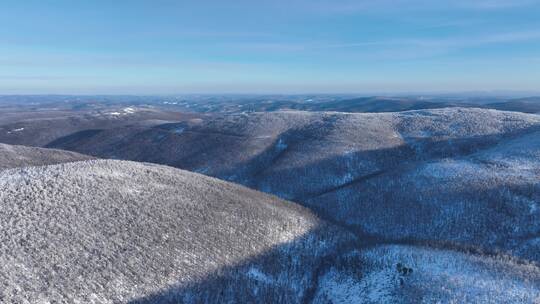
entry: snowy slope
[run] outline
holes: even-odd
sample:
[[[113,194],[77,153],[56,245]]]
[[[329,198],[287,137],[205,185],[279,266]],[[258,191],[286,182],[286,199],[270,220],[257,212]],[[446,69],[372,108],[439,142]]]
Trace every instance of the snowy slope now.
[[[138,304],[165,303],[450,303],[476,302],[497,303],[534,303],[539,299],[540,271],[537,266],[502,256],[494,257],[426,247],[394,245],[365,246],[349,233],[318,219],[302,207],[245,188],[204,176],[163,166],[119,161],[99,160],[30,168],[3,170],[0,174],[0,227],[3,232],[0,236],[0,298],[7,303],[134,303]]]
[[[540,180],[539,167],[540,115],[469,108],[442,109],[372,114],[365,113],[301,112],[296,111],[226,115],[193,123],[168,124],[152,128],[105,130],[91,136],[71,138],[51,146],[98,156],[160,163],[195,171],[235,182],[300,203],[314,210],[325,218],[347,226],[360,234],[386,241],[430,241],[462,246],[477,246],[489,250],[500,250],[540,262],[539,190]]]
[[[534,265],[521,263],[504,256],[494,257],[480,256],[445,250],[432,249],[425,247],[394,245],[382,245],[362,251],[359,258],[363,267],[361,273],[345,272],[335,268],[328,271],[319,281],[318,291],[314,299],[314,303],[419,303],[538,303],[540,299],[540,269]]]
[[[314,287],[316,267],[329,257],[334,258],[348,252],[354,242],[352,235],[319,220],[302,207],[246,188],[200,175],[164,166],[118,161],[87,161],[50,166],[5,170],[0,172],[0,286],[0,299],[5,303],[161,303],[175,301],[188,303],[263,302],[300,303]]]
[[[44,147],[49,143],[61,137],[69,135],[75,132],[102,129],[119,128],[125,126],[144,126],[155,125],[172,121],[180,121],[189,120],[197,115],[179,113],[146,108],[126,107],[119,108],[88,111],[62,111],[32,110],[32,111],[1,109],[0,126],[0,143],[16,145],[35,146]]]
[[[92,159],[92,157],[76,153],[59,150],[20,146],[15,146],[3,144],[0,144],[0,170],[19,167],[32,166],[46,165],[85,160]]]

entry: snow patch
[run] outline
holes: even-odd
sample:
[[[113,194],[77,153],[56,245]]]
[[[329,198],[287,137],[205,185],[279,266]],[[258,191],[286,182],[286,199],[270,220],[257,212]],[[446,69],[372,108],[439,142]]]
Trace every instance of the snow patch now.
[[[132,114],[136,112],[136,109],[135,109],[131,107],[128,107],[124,109],[124,111],[123,109],[124,113],[128,114]]]
[[[106,113],[107,115],[114,116],[121,116],[133,114],[138,111],[135,108],[131,107],[127,107],[120,111],[120,112],[118,111]]]
[[[257,268],[253,267],[252,267],[248,270],[247,275],[247,276],[253,279],[266,284],[272,284],[274,283],[274,279],[273,279],[269,276]]]
[[[185,131],[185,127],[178,127],[172,130],[173,132],[173,133],[177,134],[181,134]]]

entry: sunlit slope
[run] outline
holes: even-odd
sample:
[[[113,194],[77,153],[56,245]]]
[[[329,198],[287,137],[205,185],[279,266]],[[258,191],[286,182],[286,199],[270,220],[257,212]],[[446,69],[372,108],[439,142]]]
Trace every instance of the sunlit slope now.
[[[173,299],[190,303],[208,302],[212,303],[253,301],[264,302],[300,303],[315,287],[315,271],[321,263],[339,259],[340,253],[350,250],[355,238],[341,229],[326,224],[301,207],[252,190],[208,177],[168,167],[119,161],[87,161],[51,166],[0,171],[0,271],[1,297],[6,303],[23,302],[89,302],[109,303]]]

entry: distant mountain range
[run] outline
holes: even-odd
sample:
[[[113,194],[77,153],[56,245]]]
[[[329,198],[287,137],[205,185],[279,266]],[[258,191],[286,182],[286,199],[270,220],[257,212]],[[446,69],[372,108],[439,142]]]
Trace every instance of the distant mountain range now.
[[[524,97],[514,97],[479,94],[475,95],[458,94],[439,95],[370,96],[338,95],[325,94],[327,95],[227,95],[223,96],[213,95],[167,96],[76,96],[49,95],[19,96],[0,96],[0,110],[7,112],[13,109],[44,112],[53,110],[74,111],[93,111],[126,107],[136,107],[156,110],[204,113],[224,113],[263,112],[289,110],[351,112],[394,112],[412,110],[454,107],[474,107],[531,113],[540,113],[540,96]]]
[[[351,113],[358,112],[377,113],[382,112],[394,112],[411,110],[445,108],[450,107],[470,107],[534,113],[540,113],[540,97],[532,97],[515,99],[498,97],[457,97],[415,96],[393,97],[380,96],[351,98],[345,97],[331,97],[327,96],[316,98],[306,98],[277,96],[265,98],[259,97],[231,100],[218,100],[210,99],[196,100],[184,99],[173,101],[163,101],[161,106],[169,108],[176,108],[185,111],[211,113],[266,112],[288,110],[347,112]]]
[[[0,144],[0,170],[20,167],[33,166],[39,166],[55,164],[78,161],[92,159],[93,157],[71,152],[59,150],[20,146],[15,146],[3,144]]]

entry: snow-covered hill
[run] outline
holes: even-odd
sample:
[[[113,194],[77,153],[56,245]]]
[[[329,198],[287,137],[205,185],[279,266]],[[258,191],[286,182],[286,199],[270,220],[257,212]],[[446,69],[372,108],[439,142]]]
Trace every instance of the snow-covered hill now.
[[[499,303],[536,303],[540,294],[540,271],[537,266],[502,256],[492,256],[418,246],[366,244],[342,228],[322,221],[305,208],[247,188],[198,174],[158,165],[110,160],[92,160],[80,162],[0,171],[0,286],[0,299],[6,303],[129,303],[136,304],[171,303],[444,303],[478,302]]]
[[[95,110],[67,111],[61,111],[33,110],[29,111],[13,109],[0,109],[1,114],[0,121],[0,143],[42,147],[61,137],[82,131],[91,132],[95,130],[117,128],[128,126],[148,126],[161,124],[172,121],[182,121],[191,119],[197,115],[166,111],[149,108],[125,107],[115,107]]]
[[[540,299],[540,270],[534,265],[519,262],[503,256],[495,257],[473,255],[459,252],[416,246],[392,245],[379,245],[355,254],[359,254],[362,267],[362,273],[340,271],[338,268],[332,268],[323,275],[319,281],[318,290],[314,298],[314,303],[367,303],[371,304],[386,303],[507,303],[538,303]]]
[[[7,145],[5,144],[0,144],[0,170],[19,167],[34,166],[46,165],[85,160],[92,159],[92,157],[66,151],[31,147]]]
[[[300,203],[314,210],[325,218],[346,226],[362,235],[385,241],[411,241],[444,243],[449,246],[473,246],[492,251],[500,250],[523,258],[540,261],[540,188],[540,147],[540,115],[469,108],[450,108],[392,113],[366,114],[294,112],[255,113],[223,116],[187,123],[167,124],[151,128],[126,128],[100,131],[90,136],[74,135],[55,142],[51,146],[98,156],[160,163],[199,172],[232,181]]]
[[[158,303],[177,301],[184,303],[222,303],[255,302],[300,303],[312,291],[318,266],[349,252],[356,240],[353,235],[323,222],[301,207],[249,189],[208,177],[164,166],[117,161],[87,161],[50,166],[5,170],[0,172],[0,299],[5,303],[126,303],[132,301]]]

